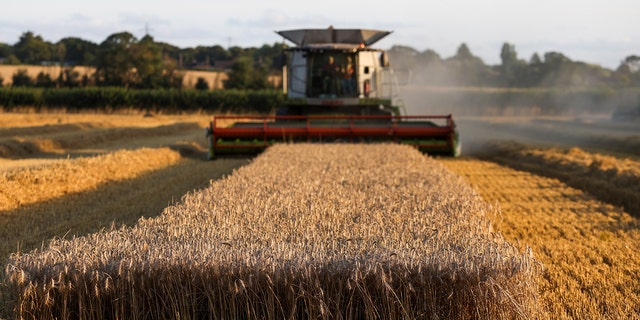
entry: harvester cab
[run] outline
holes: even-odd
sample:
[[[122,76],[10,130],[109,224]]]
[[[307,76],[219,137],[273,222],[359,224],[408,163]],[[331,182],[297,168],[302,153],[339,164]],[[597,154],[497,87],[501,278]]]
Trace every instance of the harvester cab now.
[[[256,153],[275,143],[300,142],[392,142],[411,145],[426,153],[456,156],[460,153],[458,133],[451,115],[402,115],[403,107],[397,96],[397,82],[385,51],[370,46],[392,33],[388,31],[361,29],[303,29],[276,32],[296,45],[285,50],[286,63],[283,68],[283,87],[286,97],[284,104],[275,110],[275,115],[265,116],[214,116],[207,131],[209,142],[209,159],[222,154],[239,154]]]
[[[312,30],[307,29],[283,31],[277,33],[292,42],[297,46],[286,50],[287,63],[283,69],[285,82],[283,88],[287,95],[286,105],[277,111],[277,115],[396,115],[400,115],[399,106],[394,106],[391,102],[393,94],[393,80],[387,56],[384,51],[371,48],[370,45],[390,34],[390,31],[364,30],[341,30],[329,28],[330,29]]]

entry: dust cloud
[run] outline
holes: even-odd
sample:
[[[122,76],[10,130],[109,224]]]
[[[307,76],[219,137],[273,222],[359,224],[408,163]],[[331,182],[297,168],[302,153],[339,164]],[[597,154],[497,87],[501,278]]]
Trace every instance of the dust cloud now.
[[[507,94],[504,88],[432,87],[412,83],[401,87],[399,95],[407,115],[443,115],[452,114],[460,135],[463,155],[480,155],[487,151],[489,143],[509,141],[538,146],[595,148],[616,151],[628,149],[625,145],[637,146],[640,141],[640,117],[620,120],[613,117],[620,106],[640,106],[636,93],[606,94],[576,93],[558,90],[557,94],[553,91],[542,98],[530,91],[519,94]],[[528,96],[538,97],[539,101],[526,100]],[[550,106],[540,106],[540,101],[547,102]]]

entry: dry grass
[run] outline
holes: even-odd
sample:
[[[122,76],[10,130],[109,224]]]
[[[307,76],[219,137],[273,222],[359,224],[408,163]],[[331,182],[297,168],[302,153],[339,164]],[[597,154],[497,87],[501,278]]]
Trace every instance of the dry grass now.
[[[36,79],[39,73],[42,73],[50,76],[54,80],[58,78],[63,69],[59,66],[47,66],[25,65],[0,65],[0,78],[3,78],[2,86],[10,87],[13,81],[13,76],[21,70],[25,70],[27,74],[32,80]],[[84,76],[91,76],[95,71],[95,69],[91,67],[76,66],[71,68],[73,72],[77,72],[80,79]]]
[[[393,145],[362,146],[346,145],[278,145],[269,149],[250,165],[169,207],[158,218],[141,220],[135,227],[101,232],[90,236],[52,242],[48,248],[27,254],[12,256],[6,270],[18,300],[18,316],[45,319],[74,317],[87,319],[118,318],[287,318],[362,319],[447,318],[470,319],[527,318],[537,315],[535,276],[537,265],[529,253],[519,254],[517,249],[492,230],[485,215],[493,210],[473,190],[435,161],[408,147]]]
[[[592,196],[572,188],[556,180],[518,171],[493,163],[470,159],[440,160],[454,172],[464,177],[487,201],[500,203],[501,215],[493,219],[495,228],[510,241],[532,247],[537,259],[545,265],[545,271],[538,280],[541,302],[547,314],[541,318],[558,319],[638,319],[640,312],[640,221],[624,212],[621,208],[595,201]],[[582,154],[582,151],[572,150],[572,154]]]
[[[488,159],[517,168],[560,179],[571,186],[587,191],[603,201],[624,207],[626,211],[640,218],[640,162],[637,158],[607,155],[595,152],[588,152],[578,148],[553,148],[531,147],[513,142],[509,143],[503,142],[493,143]]]

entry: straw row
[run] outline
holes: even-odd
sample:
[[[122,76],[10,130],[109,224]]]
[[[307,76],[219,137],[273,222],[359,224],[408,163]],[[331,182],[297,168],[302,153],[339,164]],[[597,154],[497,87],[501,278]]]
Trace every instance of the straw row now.
[[[534,172],[543,175],[558,178],[573,187],[584,190],[594,195],[602,201],[623,207],[628,212],[636,217],[640,216],[640,162],[636,158],[622,155],[609,155],[592,151],[586,151],[576,147],[568,149],[554,148],[533,147],[513,142],[496,142],[488,146],[494,154],[488,157],[499,163]]]
[[[142,174],[176,164],[181,159],[180,153],[165,146],[164,148],[142,148],[135,150],[128,150],[124,149],[113,152],[92,157],[84,157],[72,159],[60,159],[49,164],[0,172],[0,210],[5,211],[11,210],[20,206],[49,200],[69,194],[92,190],[105,183],[134,178]]]

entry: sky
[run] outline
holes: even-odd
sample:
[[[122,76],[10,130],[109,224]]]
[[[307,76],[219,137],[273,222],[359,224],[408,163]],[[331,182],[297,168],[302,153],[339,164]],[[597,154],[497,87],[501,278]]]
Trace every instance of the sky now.
[[[505,42],[513,45],[520,59],[529,60],[533,53],[560,52],[572,60],[595,64],[612,69],[617,68],[625,57],[640,54],[640,0],[486,0],[450,0],[446,1],[418,0],[369,1],[351,0],[294,1],[290,0],[188,0],[172,1],[150,0],[110,0],[106,1],[76,0],[22,0],[1,3],[0,42],[14,45],[25,32],[30,31],[46,40],[54,43],[65,37],[76,37],[99,44],[112,34],[127,31],[140,39],[148,32],[157,42],[165,42],[182,48],[219,45],[224,46],[257,47],[283,41],[274,31],[309,28],[357,28],[387,30],[394,32],[374,46],[386,50],[395,45],[409,46],[421,52],[428,49],[434,50],[443,58],[452,57],[463,42],[474,54],[490,65],[500,64],[500,49]]]

